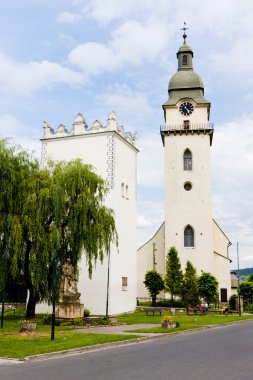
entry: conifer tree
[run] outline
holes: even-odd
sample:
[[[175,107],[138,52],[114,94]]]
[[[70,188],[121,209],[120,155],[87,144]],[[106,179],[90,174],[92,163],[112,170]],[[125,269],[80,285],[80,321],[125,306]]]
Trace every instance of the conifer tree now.
[[[176,296],[180,296],[182,295],[183,285],[183,275],[181,267],[181,264],[178,255],[178,253],[175,247],[171,247],[167,255],[166,264],[165,285],[165,290],[169,292],[171,296],[171,300],[173,305],[174,297]]]
[[[194,306],[198,304],[199,303],[199,299],[197,283],[197,279],[196,270],[190,261],[187,261],[185,271],[184,277],[183,292],[183,297],[186,304],[186,305],[191,306],[189,305]]]

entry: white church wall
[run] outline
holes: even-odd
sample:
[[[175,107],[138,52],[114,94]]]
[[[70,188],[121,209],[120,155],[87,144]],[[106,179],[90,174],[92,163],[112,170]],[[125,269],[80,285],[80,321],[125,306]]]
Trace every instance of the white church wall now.
[[[136,163],[137,150],[132,144],[131,134],[125,135],[122,126],[118,131],[114,112],[109,115],[109,124],[105,131],[99,122],[94,122],[91,131],[84,130],[82,135],[74,135],[73,131],[66,135],[65,130],[57,128],[57,133],[52,134],[46,124],[44,135],[47,138],[42,139],[42,161],[44,165],[48,158],[58,161],[78,158],[82,159],[84,163],[91,164],[97,174],[108,180],[110,191],[105,200],[105,204],[114,210],[115,219],[119,240],[119,246],[112,245],[110,255],[110,270],[108,298],[108,314],[116,314],[134,310],[136,305],[136,177],[137,170]],[[89,279],[85,256],[84,254],[79,264],[79,274],[78,289],[81,294],[81,302],[94,314],[105,314],[106,309],[108,270],[108,260],[106,256],[102,265],[99,261],[94,268],[91,280]],[[122,277],[127,278],[127,286],[122,286]],[[122,192],[124,190],[124,197]]]
[[[197,106],[193,99],[192,99],[185,98],[178,102],[176,106],[167,108],[166,111],[166,124],[168,127],[171,126],[182,126],[184,120],[190,120],[191,125],[201,125],[206,122],[208,121],[208,116],[206,107]],[[194,112],[189,116],[188,117],[181,114],[178,110],[179,105],[184,102],[187,102],[185,101],[189,101],[194,105],[192,106],[196,107]]]
[[[138,249],[137,254],[137,269],[138,267],[137,276],[137,297],[140,298],[150,297],[148,292],[143,282],[144,281],[146,272],[154,268],[154,260],[153,251],[154,247],[153,244],[155,244],[155,264],[156,262],[155,268],[163,277],[165,273],[164,247],[164,234],[165,224],[163,223],[153,237],[146,243]],[[164,292],[161,292],[157,297],[164,297]]]
[[[228,300],[231,294],[231,285],[230,264],[230,260],[228,256],[228,247],[230,243],[227,237],[220,228],[218,224],[213,220],[213,225],[214,247],[214,269],[213,274],[217,279],[219,283],[219,295],[220,293],[220,289],[227,289]]]
[[[170,134],[165,140],[165,247],[166,252],[172,245],[177,248],[181,262],[182,267],[184,270],[187,260],[190,260],[197,270],[198,275],[201,270],[212,272],[213,268],[212,214],[211,207],[211,179],[210,152],[210,140],[209,135],[200,134],[176,135]],[[194,230],[195,243],[193,248],[189,247],[184,247],[184,229],[187,225],[191,225]],[[188,148],[192,154],[192,170],[183,170],[183,157],[184,151]],[[191,182],[192,188],[189,192],[184,189],[184,182]]]
[[[221,296],[220,291],[220,289],[227,289],[227,294],[228,300],[231,295],[231,287],[230,266],[230,260],[226,259],[218,254],[214,253],[214,267],[213,274],[217,279],[219,283],[219,300]]]

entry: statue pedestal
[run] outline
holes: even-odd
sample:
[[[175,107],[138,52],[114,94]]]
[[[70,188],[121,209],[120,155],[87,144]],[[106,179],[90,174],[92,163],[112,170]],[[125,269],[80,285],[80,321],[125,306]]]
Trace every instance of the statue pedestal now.
[[[68,319],[83,318],[84,305],[79,303],[69,303],[61,302],[57,304],[56,303],[55,314],[56,318],[64,319]]]

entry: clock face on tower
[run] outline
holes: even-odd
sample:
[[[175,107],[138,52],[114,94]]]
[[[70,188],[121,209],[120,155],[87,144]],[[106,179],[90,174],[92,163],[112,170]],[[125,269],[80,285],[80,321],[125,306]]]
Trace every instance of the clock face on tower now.
[[[182,115],[187,116],[191,115],[194,110],[194,106],[189,102],[185,102],[180,105],[179,110]]]

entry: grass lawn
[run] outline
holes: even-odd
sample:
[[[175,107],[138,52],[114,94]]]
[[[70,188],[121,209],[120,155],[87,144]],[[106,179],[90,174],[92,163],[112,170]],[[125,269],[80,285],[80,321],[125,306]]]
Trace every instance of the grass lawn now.
[[[64,350],[74,348],[89,346],[93,345],[133,339],[138,337],[134,335],[98,334],[72,333],[56,332],[54,341],[51,341],[49,332],[44,335],[36,334],[30,337],[17,334],[4,334],[0,335],[0,357],[13,358],[17,358],[22,359],[27,356]]]
[[[93,345],[128,340],[138,337],[134,335],[98,334],[75,333],[71,327],[62,327],[60,326],[55,328],[55,341],[50,341],[51,333],[51,326],[37,325],[37,329],[31,334],[20,334],[19,332],[21,320],[24,320],[24,310],[18,309],[15,314],[12,312],[5,313],[3,329],[0,329],[0,357],[24,359],[24,357],[28,356],[74,348],[89,346]],[[41,318],[35,318],[38,320]]]
[[[133,339],[137,337],[134,335],[98,334],[76,333],[71,326],[56,326],[55,331],[55,341],[50,341],[51,331],[51,327],[38,324],[42,317],[37,316],[35,320],[37,323],[37,329],[31,334],[19,333],[21,320],[25,318],[24,310],[18,309],[14,315],[13,311],[5,314],[3,329],[0,329],[0,357],[18,358],[21,359],[27,356],[62,350],[112,342]],[[156,327],[149,329],[139,329],[133,331],[138,332],[171,333],[177,331],[181,331],[210,325],[214,325],[241,320],[253,319],[253,315],[240,317],[232,315],[226,316],[210,314],[206,316],[187,315],[184,313],[177,313],[173,320],[179,322],[180,326],[175,329],[163,329],[160,327]],[[146,316],[145,312],[138,311],[134,313],[117,316],[118,322],[129,324],[127,325],[146,323],[160,324],[162,319],[160,315],[151,316],[153,315]]]
[[[202,327],[210,325],[218,325],[226,323],[238,321],[242,320],[253,319],[253,315],[242,316],[234,315],[227,315],[229,316],[213,314],[203,315],[187,315],[184,313],[177,313],[173,318],[173,320],[179,322],[179,327],[175,329],[164,329],[160,327],[155,327],[146,329],[130,330],[135,332],[170,333],[177,331],[182,331]],[[159,315],[150,315],[146,316],[145,312],[138,311],[138,312],[130,314],[126,314],[118,317],[118,321],[129,325],[134,324],[143,323],[160,324],[163,318]],[[162,313],[162,315],[166,315],[166,313]]]

